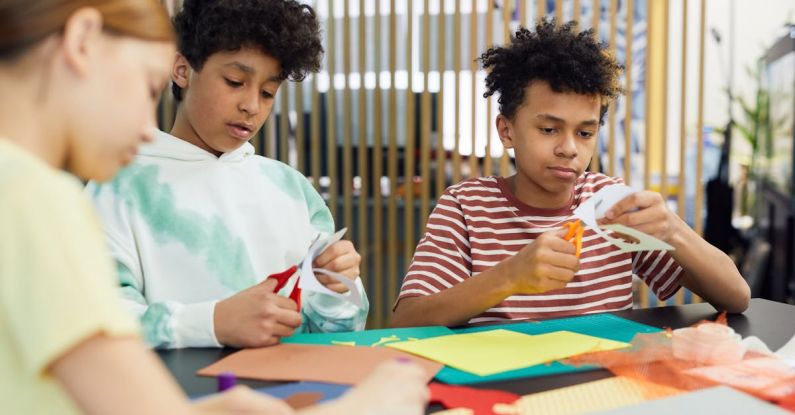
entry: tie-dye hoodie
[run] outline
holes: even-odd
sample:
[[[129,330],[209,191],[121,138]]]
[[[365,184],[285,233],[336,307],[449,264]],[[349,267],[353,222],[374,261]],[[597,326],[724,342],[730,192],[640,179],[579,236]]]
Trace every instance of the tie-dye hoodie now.
[[[94,201],[106,235],[111,254],[116,261],[121,292],[128,307],[141,321],[146,339],[152,346],[170,348],[220,346],[214,334],[213,312],[216,303],[263,280],[267,276],[299,263],[317,234],[334,232],[333,218],[321,197],[302,174],[281,162],[255,155],[253,146],[248,143],[236,150],[217,157],[191,144],[163,132],[158,132],[155,142],[142,147],[135,162],[120,172],[111,183],[89,183],[87,190]],[[305,292],[302,297],[302,332],[328,332],[361,330],[364,326],[369,305],[363,311],[342,300],[323,294]],[[361,279],[356,280],[364,296]]]

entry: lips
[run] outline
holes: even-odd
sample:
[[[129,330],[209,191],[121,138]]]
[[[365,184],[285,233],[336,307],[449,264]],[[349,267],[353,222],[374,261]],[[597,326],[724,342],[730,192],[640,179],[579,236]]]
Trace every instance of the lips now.
[[[252,125],[247,123],[228,123],[227,128],[229,132],[233,137],[244,140],[248,140],[252,134],[254,130]]]
[[[555,166],[553,167],[549,167],[549,169],[554,176],[561,179],[568,180],[576,179],[577,175],[577,171],[571,168],[559,166]]]

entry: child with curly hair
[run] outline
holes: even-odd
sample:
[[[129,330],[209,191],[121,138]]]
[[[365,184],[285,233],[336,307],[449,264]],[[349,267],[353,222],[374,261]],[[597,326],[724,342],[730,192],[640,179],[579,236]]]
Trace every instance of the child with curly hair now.
[[[657,192],[641,191],[621,200],[606,213],[606,222],[624,224],[671,244],[676,250],[625,253],[589,229],[585,232],[579,257],[573,243],[566,241],[561,227],[572,221],[572,211],[603,187],[623,180],[586,170],[596,146],[597,134],[609,104],[621,94],[619,79],[622,68],[589,31],[577,33],[573,22],[557,26],[554,21],[542,21],[533,32],[521,27],[508,46],[490,48],[479,60],[488,71],[486,97],[498,92],[500,109],[496,125],[502,144],[515,152],[516,174],[510,177],[483,177],[466,180],[447,189],[429,218],[425,234],[419,244],[395,306],[392,324],[398,326],[445,325],[501,320],[556,317],[632,308],[632,275],[639,275],[661,299],[666,299],[684,285],[719,309],[742,313],[748,306],[750,290],[730,258],[701,238],[670,210]]]
[[[318,256],[313,266],[336,272],[354,280],[362,294],[363,309],[330,295],[305,292],[299,310],[295,301],[273,292],[277,281],[265,278],[300,262],[316,235],[333,233],[335,223],[324,201],[302,174],[281,162],[256,155],[249,141],[263,125],[272,110],[275,95],[285,80],[300,81],[320,68],[323,51],[318,20],[312,8],[295,1],[270,0],[208,1],[187,0],[173,20],[178,40],[178,52],[171,73],[173,95],[178,102],[176,121],[170,132],[157,132],[154,143],[142,147],[136,161],[109,183],[88,185],[103,223],[110,250],[116,261],[121,292],[129,308],[142,322],[147,342],[156,347],[260,347],[274,344],[296,331],[318,332],[362,330],[369,306],[359,276],[360,257],[349,240],[335,243]],[[321,282],[335,292],[347,292],[345,284],[319,276]]]

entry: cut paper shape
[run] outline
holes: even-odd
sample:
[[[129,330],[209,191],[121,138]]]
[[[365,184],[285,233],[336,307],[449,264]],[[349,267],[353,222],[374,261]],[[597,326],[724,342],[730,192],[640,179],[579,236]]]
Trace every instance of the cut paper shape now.
[[[379,346],[384,345],[387,343],[394,342],[398,342],[402,340],[398,337],[394,335],[393,335],[389,337],[383,337],[377,342],[372,344],[371,347],[375,347]]]
[[[380,347],[327,346],[294,344],[280,344],[275,346],[238,351],[198,371],[199,376],[216,376],[223,372],[232,372],[239,378],[273,381],[309,381],[351,385],[359,382],[368,376],[377,365],[400,358],[408,358],[424,370],[427,383],[442,368],[441,364],[396,350]]]
[[[480,389],[458,386],[446,385],[434,382],[429,385],[430,395],[430,403],[438,403],[447,408],[466,408],[472,410],[474,415],[498,415],[493,411],[496,404],[512,404],[521,397],[516,394],[500,390]]]
[[[333,400],[338,398],[351,388],[346,385],[341,385],[328,383],[314,382],[300,382],[257,389],[257,391],[284,400],[294,409],[301,409],[308,406]]]
[[[600,236],[624,252],[631,252],[657,250],[674,250],[672,246],[647,234],[619,224],[614,224],[599,226],[598,220],[603,218],[606,212],[619,201],[637,192],[626,185],[616,184],[603,187],[590,198],[584,202],[573,211],[573,215],[584,223]],[[608,234],[605,229],[632,237],[637,243],[627,242]]]
[[[387,344],[386,346],[418,355],[473,374],[484,376],[558,360],[583,353],[627,348],[629,344],[566,331],[561,331],[533,336],[508,330],[498,329],[482,332],[453,335],[413,341]]]
[[[613,232],[631,237],[638,242],[628,242],[616,237],[603,235],[609,242],[625,252],[647,251],[654,250],[663,250],[667,251],[674,250],[674,247],[667,243],[635,229],[619,224],[608,224],[601,227],[604,230],[609,230]]]
[[[319,403],[323,396],[321,393],[315,392],[299,392],[284,399],[284,402],[292,408],[297,410],[315,405]]]
[[[639,333],[655,333],[663,331],[658,328],[646,325],[605,313],[601,313],[532,322],[524,322],[505,324],[480,326],[457,329],[453,329],[455,333],[470,333],[498,329],[504,329],[532,335],[548,333],[564,330],[622,342],[629,342]],[[556,362],[552,362],[486,376],[480,376],[450,367],[444,367],[437,375],[435,379],[448,384],[464,385],[554,375],[558,374],[591,371],[599,367],[585,365],[577,366]]]
[[[610,378],[523,396],[512,405],[498,405],[494,410],[500,414],[531,415],[539,414],[552,415],[564,415],[588,413],[601,410],[606,410],[641,403],[651,399],[655,399],[684,393],[678,389],[623,377],[612,377]]]
[[[415,339],[421,339],[454,334],[454,331],[446,327],[440,326],[428,326],[424,327],[400,328],[394,328],[348,332],[332,333],[299,333],[282,339],[281,343],[314,344],[329,345],[333,344],[355,346],[381,346],[386,343],[379,343],[385,339],[390,339],[395,338],[395,341],[405,341]]]
[[[298,280],[298,287],[302,290],[321,293],[345,300],[355,305],[360,309],[364,308],[361,293],[356,283],[348,278],[338,273],[319,268],[313,268],[312,265],[316,257],[332,244],[340,240],[348,228],[344,228],[334,234],[322,239],[318,238],[311,244],[307,255],[302,261],[300,267],[301,271]],[[326,275],[345,285],[349,290],[345,293],[338,293],[324,286],[316,277],[316,273]]]

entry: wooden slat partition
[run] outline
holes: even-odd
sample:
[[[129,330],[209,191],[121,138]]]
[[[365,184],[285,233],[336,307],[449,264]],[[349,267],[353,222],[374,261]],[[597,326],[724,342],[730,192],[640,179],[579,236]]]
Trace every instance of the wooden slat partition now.
[[[431,98],[429,88],[429,74],[431,69],[430,62],[430,41],[420,42],[422,46],[421,52],[423,89],[421,93],[420,138],[421,142],[420,155],[420,174],[421,184],[420,188],[421,192],[419,216],[418,220],[420,224],[420,231],[418,236],[424,235],[424,225],[429,213],[431,187],[430,186],[431,173],[430,169],[431,137]],[[421,35],[430,38],[430,0],[425,0],[424,4]]]
[[[485,127],[485,137],[486,141],[485,146],[485,151],[483,175],[488,176],[494,174],[493,163],[491,152],[491,143],[492,131],[491,127],[492,111],[492,106],[493,98],[490,97],[485,99],[485,119],[483,120]],[[484,50],[493,46],[493,37],[494,29],[493,25],[494,15],[494,5],[493,1],[487,1],[487,6],[485,24],[485,46]],[[479,96],[478,99],[484,99]]]
[[[439,198],[447,185],[446,180],[446,161],[447,157],[444,145],[444,140],[445,130],[444,125],[445,105],[445,82],[447,41],[446,32],[446,0],[439,0],[439,12],[437,22],[438,43],[437,44],[437,60],[438,64],[437,69],[439,73],[439,88],[436,99],[436,145],[435,149],[436,155],[436,184],[435,199]]]
[[[633,0],[625,0],[626,11],[625,48],[625,87],[626,91],[625,98],[624,139],[624,161],[623,176],[626,184],[631,186],[632,178],[632,81],[632,69],[634,8]]]
[[[337,112],[335,79],[336,71],[336,23],[334,0],[328,0],[328,4],[329,16],[327,28],[327,70],[329,74],[329,88],[326,95],[327,102],[326,106],[327,110],[326,146],[327,168],[327,172],[330,182],[328,190],[328,204],[331,212],[336,221],[338,218],[337,214],[338,208],[338,186],[337,151],[338,147],[337,143],[336,110]]]
[[[469,156],[469,177],[471,178],[480,176],[478,161],[476,155],[477,142],[476,137],[477,124],[476,109],[476,104],[479,98],[477,92],[477,80],[478,64],[476,60],[478,53],[478,30],[477,7],[477,0],[472,0],[471,4],[470,23],[470,52],[469,57],[470,65],[471,87],[471,99],[470,104],[471,112],[470,116],[471,124],[471,152]]]
[[[361,275],[363,282],[367,288],[369,279],[373,276],[368,275],[370,246],[368,233],[369,229],[368,220],[370,215],[368,204],[369,186],[370,182],[368,172],[368,147],[367,132],[368,120],[367,113],[365,79],[366,70],[365,51],[367,38],[364,34],[366,29],[365,6],[365,0],[359,0],[358,29],[358,51],[357,70],[360,78],[358,93],[357,137],[358,175],[360,182],[359,193],[357,199],[357,221],[358,234],[356,241],[356,246],[361,258],[360,269],[365,270]],[[376,308],[374,303],[373,308]]]
[[[403,228],[404,236],[404,246],[403,255],[404,267],[401,272],[408,268],[408,263],[411,259],[416,244],[415,237],[415,216],[414,212],[415,204],[414,179],[416,166],[416,149],[415,136],[416,127],[415,110],[416,106],[413,85],[414,72],[413,59],[414,4],[414,0],[407,0],[407,13],[408,19],[406,37],[405,53],[407,66],[408,80],[406,92],[406,124],[404,162],[405,170],[403,187],[404,191],[404,224]]]
[[[617,102],[609,107],[608,116],[608,135],[607,174],[610,176],[615,176],[616,172],[615,163],[616,165],[615,143]],[[617,31],[617,0],[610,0],[609,13],[610,27],[609,48],[611,53],[615,55],[616,53]]]
[[[397,297],[397,281],[398,269],[397,256],[398,252],[397,223],[397,182],[398,178],[397,153],[397,121],[396,117],[397,107],[397,94],[395,73],[397,66],[397,23],[395,9],[395,0],[390,0],[389,49],[389,63],[390,81],[388,113],[388,171],[390,191],[388,205],[388,232],[390,236],[387,242],[388,250],[387,273],[388,277],[387,284],[387,303],[392,304]]]
[[[373,146],[373,169],[372,173],[373,193],[373,227],[372,260],[373,267],[372,284],[373,292],[369,293],[370,298],[373,299],[371,307],[371,321],[375,327],[383,327],[385,323],[386,306],[384,300],[384,276],[382,272],[384,263],[383,259],[385,255],[383,241],[384,233],[383,196],[380,179],[384,176],[383,161],[382,98],[382,86],[380,73],[383,67],[381,50],[382,30],[381,1],[375,1],[375,13],[376,19],[373,24],[375,50],[379,51],[374,60],[374,69],[376,80],[376,86],[373,96],[373,129],[374,133]]]
[[[601,0],[593,0],[593,5],[592,3],[593,10],[592,14],[591,27],[593,30],[593,35],[598,41],[600,38],[599,25],[600,21],[601,7]],[[589,171],[600,171],[600,156],[601,152],[600,147],[597,142],[597,144],[595,147],[591,162],[589,166]]]
[[[342,56],[344,81],[343,90],[343,106],[342,111],[343,133],[343,174],[341,183],[343,198],[344,224],[348,227],[353,226],[353,199],[352,195],[353,179],[352,117],[351,100],[352,100],[350,84],[351,64],[351,46],[350,1],[343,1],[343,58]],[[351,238],[351,232],[347,232],[346,238]],[[361,76],[359,81],[364,82]]]
[[[687,90],[687,53],[688,49],[687,45],[688,41],[688,0],[682,0],[682,31],[681,54],[681,66],[680,110],[679,114],[680,118],[679,131],[679,168],[677,184],[677,213],[682,219],[686,219],[685,199],[686,195],[686,151],[687,147],[686,126]],[[683,289],[676,293],[677,302],[684,297]]]
[[[556,0],[555,3],[555,17],[558,25],[562,24],[563,22],[563,0]]]
[[[460,146],[461,138],[460,123],[461,115],[460,94],[461,78],[460,74],[461,70],[462,49],[461,18],[461,2],[458,0],[454,0],[453,35],[454,42],[453,49],[453,66],[454,78],[453,99],[455,103],[454,114],[454,134],[455,140],[453,152],[453,163],[452,182],[457,183],[461,181],[462,172]]]
[[[699,235],[703,235],[703,218],[702,213],[704,201],[703,171],[704,139],[703,133],[704,129],[704,92],[705,42],[706,20],[706,0],[700,0],[699,48],[699,79],[698,92],[696,138],[697,145],[696,148],[696,167],[695,180],[696,186],[694,218],[694,229]],[[697,303],[702,301],[699,296],[693,294],[693,302]]]
[[[279,99],[280,112],[279,127],[279,138],[278,142],[279,156],[279,160],[289,164],[289,144],[288,140],[289,136],[289,103],[290,83],[283,83],[280,88]]]

